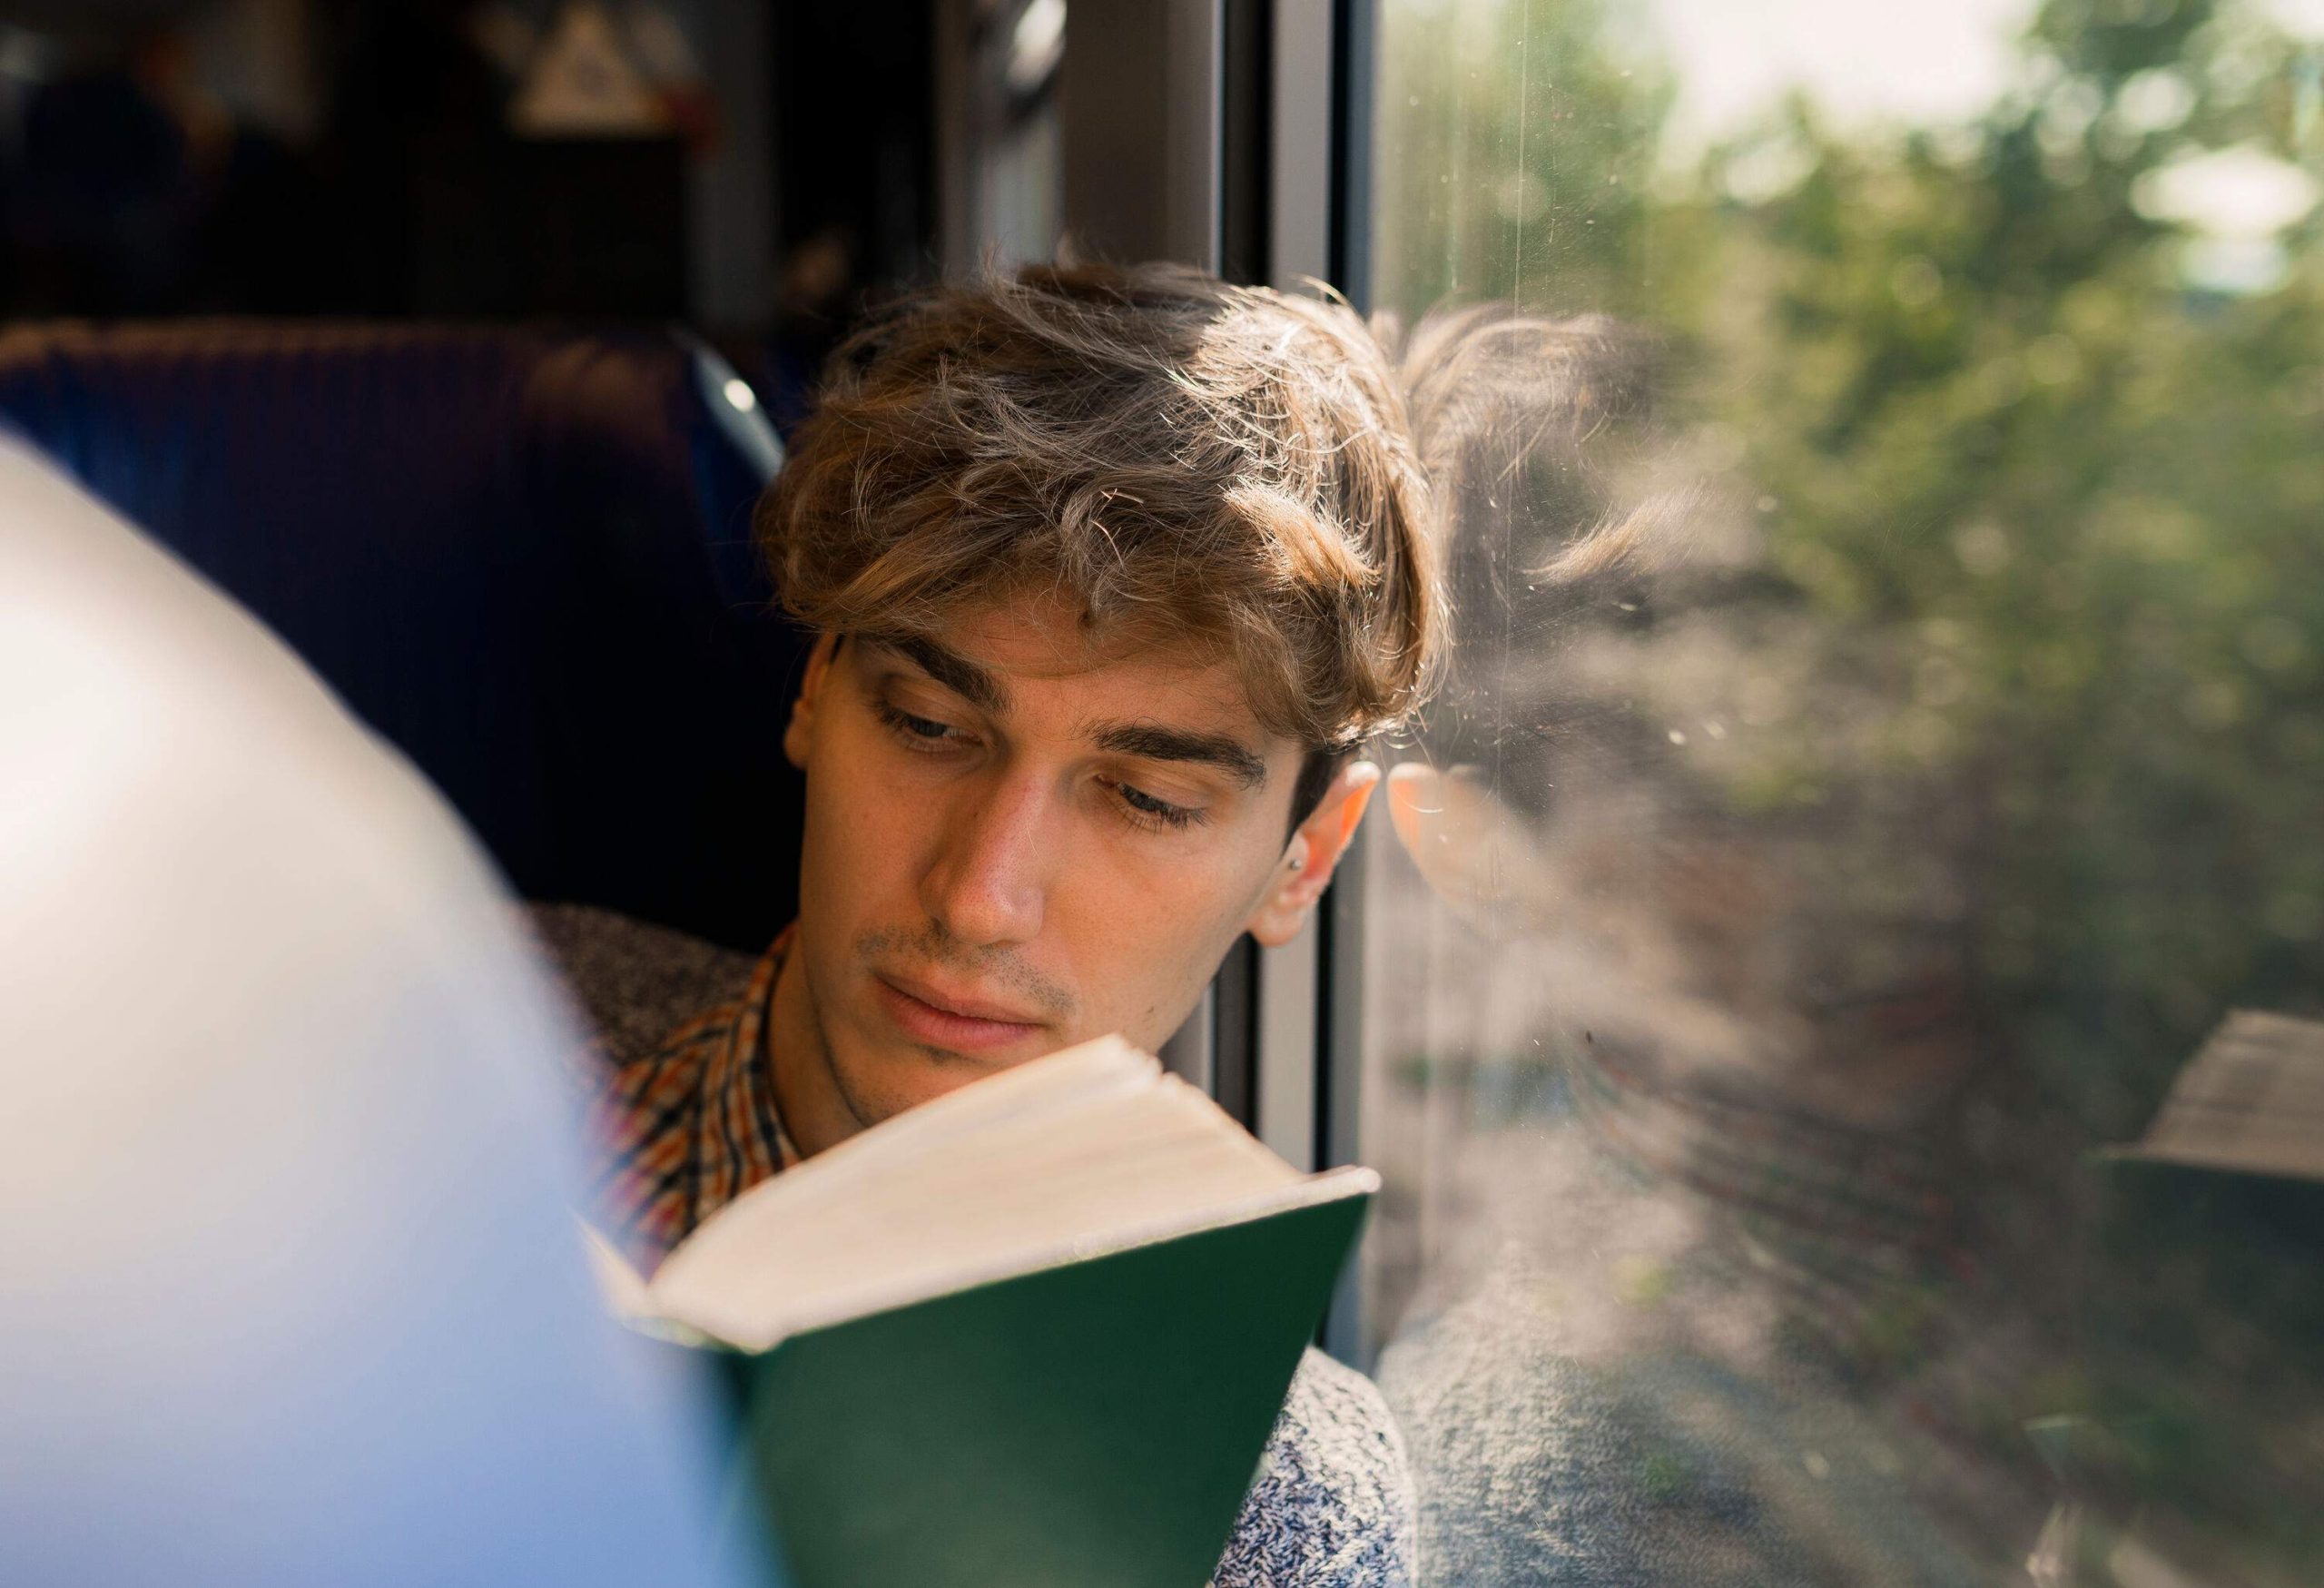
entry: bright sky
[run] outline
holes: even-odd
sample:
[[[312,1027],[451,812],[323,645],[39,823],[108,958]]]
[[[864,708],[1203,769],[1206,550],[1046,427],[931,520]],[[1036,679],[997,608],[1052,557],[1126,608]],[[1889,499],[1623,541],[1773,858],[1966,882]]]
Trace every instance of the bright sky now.
[[[1679,72],[1679,96],[1669,130],[1673,149],[1690,152],[1737,130],[1797,84],[1846,124],[1876,122],[1925,124],[1964,118],[1993,102],[2005,83],[2014,58],[2014,44],[2035,9],[2035,0],[1644,0],[1644,15]],[[2296,35],[2324,35],[2324,0],[2255,0]]]
[[[1871,121],[1919,123],[1961,119],[1991,103],[2003,86],[2012,62],[2012,42],[2034,7],[2026,0],[1646,0],[1645,9],[1661,45],[1677,66],[1680,90],[1669,133],[1677,149],[1697,148],[1731,133],[1797,84],[1846,124]]]
[[[1797,85],[1841,124],[1941,124],[1964,119],[1995,101],[2018,59],[2014,43],[2034,10],[2033,0],[1644,0],[1645,20],[1678,70],[1679,92],[1665,144],[1665,155],[1681,165],[1708,144],[1741,130]],[[2218,237],[2265,239],[2307,212],[2319,199],[2317,182],[2298,168],[2254,150],[2214,152],[2159,174],[2140,195],[2141,208]],[[2296,34],[2324,35],[2324,0],[2257,0]]]

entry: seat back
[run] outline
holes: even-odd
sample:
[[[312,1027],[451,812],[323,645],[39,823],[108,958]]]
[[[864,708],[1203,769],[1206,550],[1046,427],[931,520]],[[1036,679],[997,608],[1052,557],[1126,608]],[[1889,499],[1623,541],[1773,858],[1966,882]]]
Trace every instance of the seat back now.
[[[586,336],[534,330],[252,321],[198,321],[108,328],[63,324],[0,332],[0,416],[279,632],[366,722],[403,750],[456,805],[521,894],[598,903],[743,947],[761,947],[794,911],[801,786],[778,742],[805,641],[773,613],[747,540],[750,511],[780,452],[731,372],[669,337]]]

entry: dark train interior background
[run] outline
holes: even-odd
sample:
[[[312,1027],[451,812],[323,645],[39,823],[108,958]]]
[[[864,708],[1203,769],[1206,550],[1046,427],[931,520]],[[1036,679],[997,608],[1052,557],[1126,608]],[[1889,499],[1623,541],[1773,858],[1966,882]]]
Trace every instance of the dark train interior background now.
[[[764,390],[793,394],[864,295],[930,276],[937,263],[932,7],[908,0],[773,7],[712,0],[574,6],[507,0],[56,0],[0,8],[0,314],[11,320],[243,314],[456,320],[552,317],[581,322],[682,321],[705,332]],[[1056,65],[1055,51],[1027,90],[1038,96]]]

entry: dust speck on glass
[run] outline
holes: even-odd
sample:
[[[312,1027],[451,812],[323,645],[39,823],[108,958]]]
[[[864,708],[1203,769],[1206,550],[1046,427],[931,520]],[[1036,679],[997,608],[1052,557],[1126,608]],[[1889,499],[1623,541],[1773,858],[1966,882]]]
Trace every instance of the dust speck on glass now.
[[[2324,6],[2298,0],[1383,0],[1376,16],[1371,254],[1375,303],[1405,328],[1426,453],[1450,495],[1457,643],[1448,687],[1393,771],[1364,867],[1361,1153],[1387,1180],[1363,1259],[1360,1353],[1397,1409],[1416,1468],[1427,1580],[1446,1584],[2311,1585],[2324,1581]]]

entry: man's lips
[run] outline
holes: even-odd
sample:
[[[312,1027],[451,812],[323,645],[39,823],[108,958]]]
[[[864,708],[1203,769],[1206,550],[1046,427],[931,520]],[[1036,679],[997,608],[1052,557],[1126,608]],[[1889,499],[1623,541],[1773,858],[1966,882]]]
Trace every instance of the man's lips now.
[[[1043,1029],[1040,1022],[1024,1018],[1024,1011],[950,991],[908,977],[875,972],[873,978],[876,995],[891,1020],[912,1040],[928,1046],[960,1052],[994,1050],[1018,1043]]]

